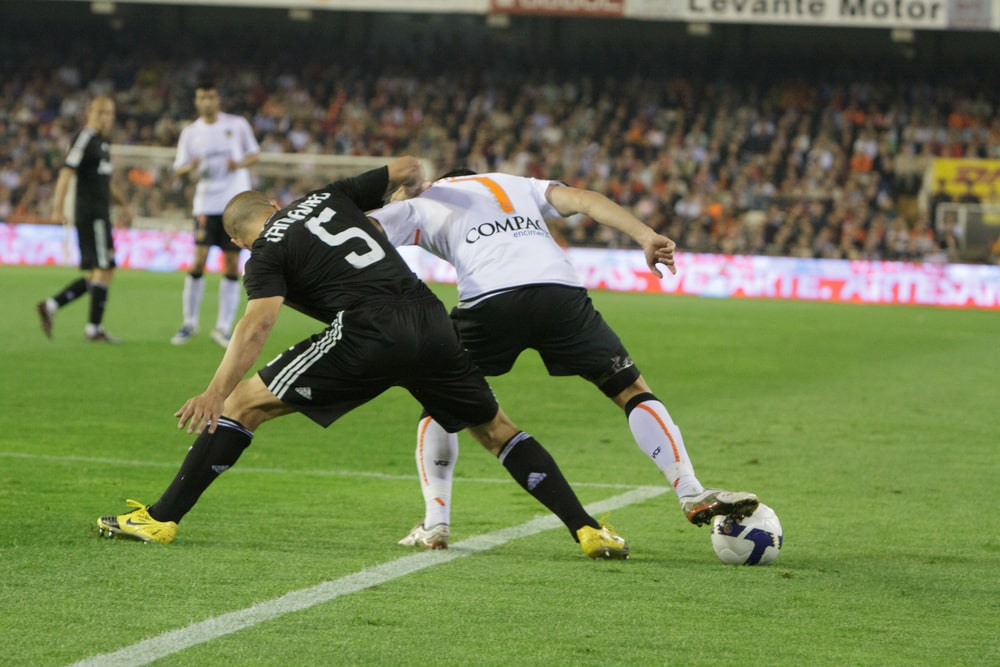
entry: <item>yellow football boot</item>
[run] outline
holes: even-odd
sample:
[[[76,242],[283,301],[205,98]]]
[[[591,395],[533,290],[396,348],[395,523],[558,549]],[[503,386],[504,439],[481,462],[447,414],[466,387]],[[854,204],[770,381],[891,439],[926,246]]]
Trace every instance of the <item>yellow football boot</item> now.
[[[166,544],[173,541],[178,527],[176,522],[163,522],[153,519],[148,512],[149,506],[130,499],[125,502],[136,509],[121,515],[100,517],[97,522],[100,535],[108,537],[119,536],[149,542],[156,542]]]

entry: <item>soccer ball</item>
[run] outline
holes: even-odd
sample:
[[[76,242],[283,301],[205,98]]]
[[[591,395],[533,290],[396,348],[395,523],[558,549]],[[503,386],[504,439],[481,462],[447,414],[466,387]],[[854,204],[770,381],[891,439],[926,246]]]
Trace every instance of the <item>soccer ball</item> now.
[[[782,528],[778,517],[771,508],[763,504],[759,504],[755,512],[751,515],[742,519],[736,519],[725,516],[715,516],[712,522],[711,541],[716,554],[723,563],[734,565],[764,565],[772,563],[779,555],[783,540]]]

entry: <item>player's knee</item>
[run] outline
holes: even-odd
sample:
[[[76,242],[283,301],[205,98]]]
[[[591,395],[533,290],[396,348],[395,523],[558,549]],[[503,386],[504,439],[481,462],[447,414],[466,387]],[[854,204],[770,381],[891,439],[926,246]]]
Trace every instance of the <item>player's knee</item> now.
[[[617,393],[609,395],[612,401],[619,407],[627,412],[631,412],[631,407],[645,399],[637,397],[652,396],[651,389],[640,375],[635,381]]]
[[[288,412],[281,409],[284,405],[269,391],[257,375],[252,376],[241,381],[225,401],[223,411],[224,415],[239,422],[253,432],[259,425],[272,418]]]
[[[477,442],[493,455],[498,455],[505,444],[519,432],[516,426],[506,415],[502,410],[499,410],[490,422],[468,428],[469,432]]]

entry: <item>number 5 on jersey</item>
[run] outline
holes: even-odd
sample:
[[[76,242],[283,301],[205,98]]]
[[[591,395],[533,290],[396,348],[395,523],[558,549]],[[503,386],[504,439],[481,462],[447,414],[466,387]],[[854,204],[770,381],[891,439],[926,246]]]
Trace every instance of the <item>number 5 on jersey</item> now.
[[[344,257],[355,268],[362,269],[384,258],[386,253],[382,247],[363,229],[356,227],[350,227],[333,235],[323,227],[323,223],[328,223],[334,216],[336,212],[332,209],[326,208],[319,214],[308,219],[305,224],[306,228],[323,242],[332,247],[339,247],[351,239],[361,239],[368,247],[368,251],[361,253],[352,251]]]

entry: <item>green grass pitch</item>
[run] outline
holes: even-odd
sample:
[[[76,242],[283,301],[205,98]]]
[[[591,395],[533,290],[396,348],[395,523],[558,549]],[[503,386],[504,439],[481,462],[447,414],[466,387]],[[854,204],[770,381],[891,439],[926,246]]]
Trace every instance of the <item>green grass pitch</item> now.
[[[423,514],[412,454],[418,405],[395,389],[324,430],[297,414],[263,425],[239,463],[216,483],[182,524],[175,544],[164,546],[97,538],[95,517],[124,510],[126,496],[152,503],[169,481],[192,439],[177,429],[173,411],[207,384],[222,353],[204,334],[182,348],[167,342],[180,323],[181,275],[120,271],[111,290],[106,327],[127,342],[119,347],[84,342],[85,301],[58,313],[51,342],[40,333],[33,306],[79,274],[71,268],[2,266],[0,456],[0,665],[128,664],[206,665],[970,665],[1000,665],[1000,519],[991,503],[1000,501],[1000,315],[996,312],[596,293],[593,297],[681,428],[701,481],[756,493],[782,518],[786,545],[774,566],[725,567],[713,556],[708,529],[687,525],[670,491],[617,508],[609,519],[631,543],[633,558],[625,562],[590,562],[561,526],[512,537],[507,532],[546,514],[472,439],[462,435],[454,502],[453,545],[483,535],[508,535],[491,548],[424,555],[423,567],[401,570],[410,551],[394,544]],[[665,480],[632,442],[624,418],[600,393],[578,378],[548,378],[534,353],[524,355],[512,374],[491,382],[507,413],[551,451],[585,504],[596,504],[638,488],[665,487]],[[319,327],[287,309],[260,363]],[[291,611],[289,592],[333,589],[385,570],[393,575]],[[209,277],[202,331],[215,321],[217,275]],[[224,621],[238,611],[249,623],[226,629]],[[447,303],[454,302],[453,286],[435,288]]]

